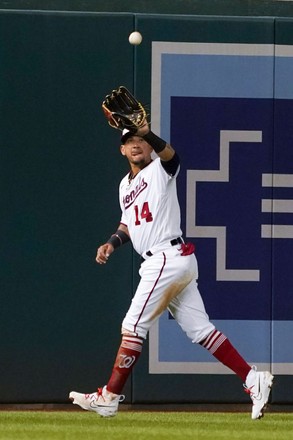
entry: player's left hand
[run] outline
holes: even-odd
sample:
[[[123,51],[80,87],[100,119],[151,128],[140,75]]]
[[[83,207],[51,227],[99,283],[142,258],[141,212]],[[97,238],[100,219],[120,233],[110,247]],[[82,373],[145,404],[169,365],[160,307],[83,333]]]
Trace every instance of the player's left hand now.
[[[113,90],[111,94],[106,96],[102,104],[102,108],[110,126],[122,130],[126,128],[133,133],[137,133],[138,130],[145,125],[147,116],[144,108],[140,102],[132,95],[126,87],[120,86],[117,90]]]

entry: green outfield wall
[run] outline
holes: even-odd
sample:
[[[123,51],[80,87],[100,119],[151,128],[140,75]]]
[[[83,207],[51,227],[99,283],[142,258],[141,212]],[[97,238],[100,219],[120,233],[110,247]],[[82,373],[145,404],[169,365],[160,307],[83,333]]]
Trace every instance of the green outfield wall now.
[[[108,126],[101,110],[101,102],[112,89],[123,84],[138,95],[142,101],[151,106],[152,88],[152,45],[154,41],[169,42],[225,44],[292,45],[293,35],[292,6],[287,2],[247,2],[245,9],[237,2],[238,15],[228,12],[232,2],[224,1],[224,10],[214,1],[212,16],[202,2],[187,2],[189,16],[183,13],[179,1],[175,10],[154,9],[148,12],[131,10],[127,2],[124,11],[92,11],[90,2],[77,2],[74,11],[53,10],[47,1],[47,10],[37,10],[37,2],[9,2],[0,2],[0,82],[1,120],[0,124],[1,166],[1,255],[0,278],[1,286],[0,331],[0,403],[65,403],[70,389],[91,392],[108,380],[120,340],[120,325],[135,290],[139,260],[128,244],[117,252],[105,267],[95,264],[96,248],[115,230],[120,219],[118,188],[120,179],[127,171],[127,164],[119,152],[119,133]],[[230,375],[206,374],[150,374],[148,341],[135,372],[125,389],[126,403],[201,402],[247,403],[250,399],[242,391],[238,378]],[[272,398],[274,403],[292,403],[292,375],[287,374],[278,376],[277,386]],[[138,28],[143,35],[143,44],[136,49],[128,43],[128,34]],[[258,12],[268,17],[258,17]],[[82,4],[82,11],[76,6]]]

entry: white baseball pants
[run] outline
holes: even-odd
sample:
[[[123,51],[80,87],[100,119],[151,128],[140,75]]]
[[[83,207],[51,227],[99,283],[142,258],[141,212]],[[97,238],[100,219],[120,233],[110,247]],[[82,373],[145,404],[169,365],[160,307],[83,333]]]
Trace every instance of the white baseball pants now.
[[[197,286],[198,270],[197,261],[194,254],[182,256],[181,253],[180,245],[172,246],[168,244],[152,256],[147,258],[141,265],[139,272],[141,279],[131,303],[130,307],[122,323],[122,334],[131,334],[146,339],[149,330],[155,321],[166,308],[167,308],[183,330],[194,343],[198,343],[203,340],[215,329],[214,325],[210,322]]]

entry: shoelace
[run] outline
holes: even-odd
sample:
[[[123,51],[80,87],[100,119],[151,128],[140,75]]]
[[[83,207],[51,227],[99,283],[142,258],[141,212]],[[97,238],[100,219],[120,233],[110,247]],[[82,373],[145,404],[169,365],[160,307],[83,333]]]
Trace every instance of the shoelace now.
[[[100,395],[103,399],[105,402],[105,399],[103,395],[103,388],[98,388],[97,393],[98,398]],[[119,402],[120,402],[124,401],[125,397],[125,395],[120,395],[116,397],[119,397]]]
[[[248,387],[244,384],[243,383],[244,392],[245,392],[250,395],[251,394],[253,394],[252,391],[253,386],[249,388],[250,387]]]
[[[101,396],[103,399],[104,400],[105,400],[103,394],[102,395],[103,389],[104,388],[98,388],[97,391],[97,397]]]
[[[261,394],[259,392],[258,394],[254,393],[252,389],[254,388],[254,385],[249,388],[250,387],[248,387],[244,384],[243,383],[244,391],[249,394],[251,398],[258,400],[261,398]]]

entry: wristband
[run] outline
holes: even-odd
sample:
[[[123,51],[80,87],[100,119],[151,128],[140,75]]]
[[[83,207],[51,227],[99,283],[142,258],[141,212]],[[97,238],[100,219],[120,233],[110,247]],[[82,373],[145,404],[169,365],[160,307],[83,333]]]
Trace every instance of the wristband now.
[[[111,244],[115,250],[118,246],[119,247],[129,241],[130,241],[130,237],[123,231],[118,229],[108,240],[107,243]]]
[[[166,142],[151,131],[149,131],[146,135],[142,136],[145,141],[153,148],[156,153],[158,153],[162,152],[165,148],[167,144]]]

